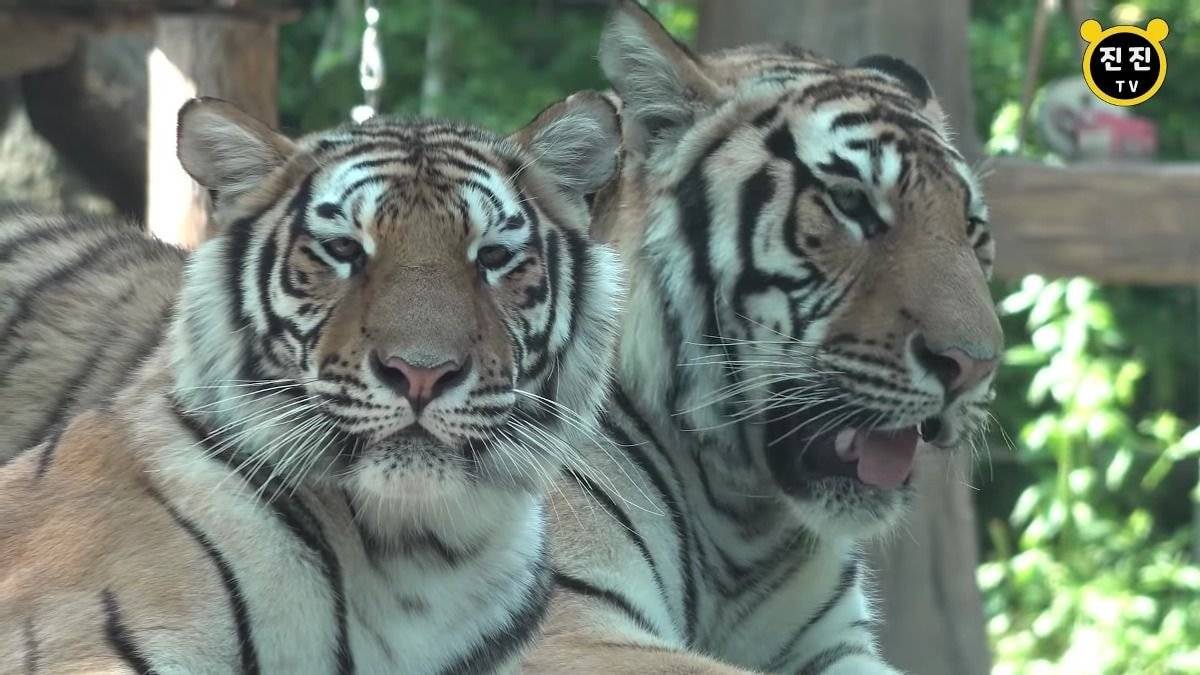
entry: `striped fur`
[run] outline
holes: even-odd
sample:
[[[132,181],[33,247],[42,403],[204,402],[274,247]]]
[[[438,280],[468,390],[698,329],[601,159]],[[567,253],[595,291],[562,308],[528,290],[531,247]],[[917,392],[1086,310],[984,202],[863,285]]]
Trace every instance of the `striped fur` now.
[[[101,408],[81,414],[0,470],[0,663],[32,672],[74,671],[339,673],[360,672],[478,673],[511,670],[536,632],[550,598],[552,577],[542,494],[562,465],[604,483],[571,449],[588,439],[609,377],[621,275],[614,253],[588,239],[585,194],[609,178],[615,161],[616,123],[613,109],[594,94],[580,94],[552,107],[509,139],[449,122],[378,119],[292,142],[221,101],[198,100],[180,111],[180,158],[191,174],[217,194],[216,236],[191,255],[168,334],[124,389]],[[173,287],[176,270],[131,266],[146,254],[181,256],[134,237],[87,234],[66,220],[43,237],[6,237],[5,256],[69,261],[4,279],[18,296],[82,307],[120,295],[125,287]],[[429,368],[452,359],[457,367],[427,400],[394,360]],[[32,332],[37,315],[17,312],[14,326]],[[85,273],[91,287],[68,282]]]
[[[46,216],[19,210],[0,220],[0,275],[5,291],[0,298],[0,387],[5,405],[0,406],[0,455],[32,445],[63,424],[71,412],[99,404],[127,381],[130,372],[162,341],[166,316],[180,284],[184,252],[143,235],[136,224],[106,218]]]
[[[856,465],[834,454],[839,431],[916,434],[918,424],[933,444],[951,448],[979,426],[991,378],[954,395],[913,351],[916,339],[941,340],[994,358],[1002,345],[986,282],[993,254],[978,186],[950,138],[928,84],[908,66],[881,56],[847,68],[791,47],[757,46],[693,57],[634,2],[622,2],[602,39],[599,59],[620,98],[624,149],[620,181],[598,199],[596,228],[616,242],[631,271],[630,296],[623,320],[617,392],[610,398],[604,427],[624,453],[590,461],[607,474],[632,476],[633,487],[616,493],[600,485],[567,481],[555,506],[553,547],[559,592],[552,603],[544,640],[527,660],[531,672],[559,672],[571,663],[619,663],[626,672],[676,672],[895,673],[877,654],[861,542],[891,528],[912,496],[908,482],[894,489],[870,486],[855,475]]]

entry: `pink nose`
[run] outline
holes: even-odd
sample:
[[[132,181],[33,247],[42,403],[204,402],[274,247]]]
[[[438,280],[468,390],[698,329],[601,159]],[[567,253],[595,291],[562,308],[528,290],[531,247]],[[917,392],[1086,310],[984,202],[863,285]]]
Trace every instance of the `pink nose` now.
[[[433,367],[417,366],[399,357],[394,356],[382,359],[376,356],[376,371],[383,382],[408,400],[416,413],[420,412],[426,405],[462,379],[466,372],[462,364],[456,361],[447,361]]]
[[[984,380],[995,370],[998,360],[994,358],[986,359],[975,359],[959,348],[950,348],[937,355],[954,363],[954,374],[946,385],[949,391],[956,393],[970,389]]]
[[[912,347],[915,357],[922,367],[936,377],[949,394],[959,394],[974,387],[985,380],[997,368],[998,358],[976,358],[957,346],[938,350],[931,348],[920,335],[913,340]]]

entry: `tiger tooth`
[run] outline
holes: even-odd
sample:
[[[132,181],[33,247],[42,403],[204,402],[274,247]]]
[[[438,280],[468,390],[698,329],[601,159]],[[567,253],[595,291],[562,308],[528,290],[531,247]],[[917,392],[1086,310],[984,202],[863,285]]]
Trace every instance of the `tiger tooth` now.
[[[853,441],[857,430],[851,428],[847,428],[839,432],[836,436],[834,446],[837,454],[843,461],[852,461],[859,458],[855,450]]]

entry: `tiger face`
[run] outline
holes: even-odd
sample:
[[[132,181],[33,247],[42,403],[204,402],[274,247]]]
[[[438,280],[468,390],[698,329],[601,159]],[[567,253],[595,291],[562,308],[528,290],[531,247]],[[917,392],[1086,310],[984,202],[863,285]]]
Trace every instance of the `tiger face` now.
[[[847,68],[791,47],[757,46],[693,57],[635,3],[625,2],[602,39],[601,63],[620,97],[627,152],[620,198],[625,208],[613,237],[640,247],[633,292],[651,295],[663,315],[661,337],[621,345],[626,362],[645,365],[623,373],[670,408],[687,427],[726,447],[751,447],[751,462],[770,475],[801,520],[819,532],[871,533],[889,525],[907,500],[918,440],[943,448],[957,447],[981,427],[1003,338],[986,283],[995,253],[977,180],[950,141],[943,115],[925,79],[908,64],[878,55]],[[677,374],[653,366],[652,349],[671,349]],[[630,212],[644,214],[644,226],[634,225]]]
[[[588,427],[604,395],[619,298],[619,269],[613,252],[588,240],[586,195],[610,177],[615,163],[616,125],[614,109],[595,94],[581,93],[544,111],[532,124],[507,139],[450,122],[377,119],[290,141],[223,102],[200,98],[180,112],[179,156],[192,177],[216,192],[219,236],[198,250],[188,271],[175,360],[181,406],[204,414],[245,457],[284,482],[330,481],[378,519],[445,516],[451,505],[477,504],[479,493],[541,491],[566,450],[547,428],[560,417]]]

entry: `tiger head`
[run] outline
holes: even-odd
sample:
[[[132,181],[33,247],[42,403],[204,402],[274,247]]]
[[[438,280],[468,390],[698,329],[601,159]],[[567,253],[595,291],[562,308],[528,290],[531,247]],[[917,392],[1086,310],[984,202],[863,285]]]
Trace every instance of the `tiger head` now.
[[[876,55],[847,68],[790,46],[752,46],[697,57],[675,41],[647,12],[633,2],[622,2],[603,35],[599,60],[620,99],[626,156],[606,225],[633,267],[628,319],[621,348],[623,381],[632,381],[641,396],[675,415],[682,426],[725,448],[752,448],[744,459],[749,474],[768,473],[802,522],[821,532],[869,533],[881,530],[897,517],[910,494],[910,476],[919,439],[943,448],[955,447],[980,429],[1003,340],[987,285],[993,260],[993,245],[977,180],[952,144],[941,110],[924,76],[898,59]],[[720,453],[727,471],[735,471],[738,451]]]
[[[617,124],[614,109],[597,94],[584,92],[550,107],[525,128],[506,138],[452,122],[379,118],[290,141],[222,100],[197,99],[182,108],[179,120],[179,155],[185,169],[215,196],[215,236],[196,252],[189,265],[173,340],[177,407],[203,417],[223,448],[283,483],[330,482],[380,518],[455,518],[477,522],[480,494],[519,501],[544,488],[570,450],[555,431],[558,420],[589,428],[606,393],[621,290],[615,253],[589,239],[586,195],[611,177],[616,162]]]

